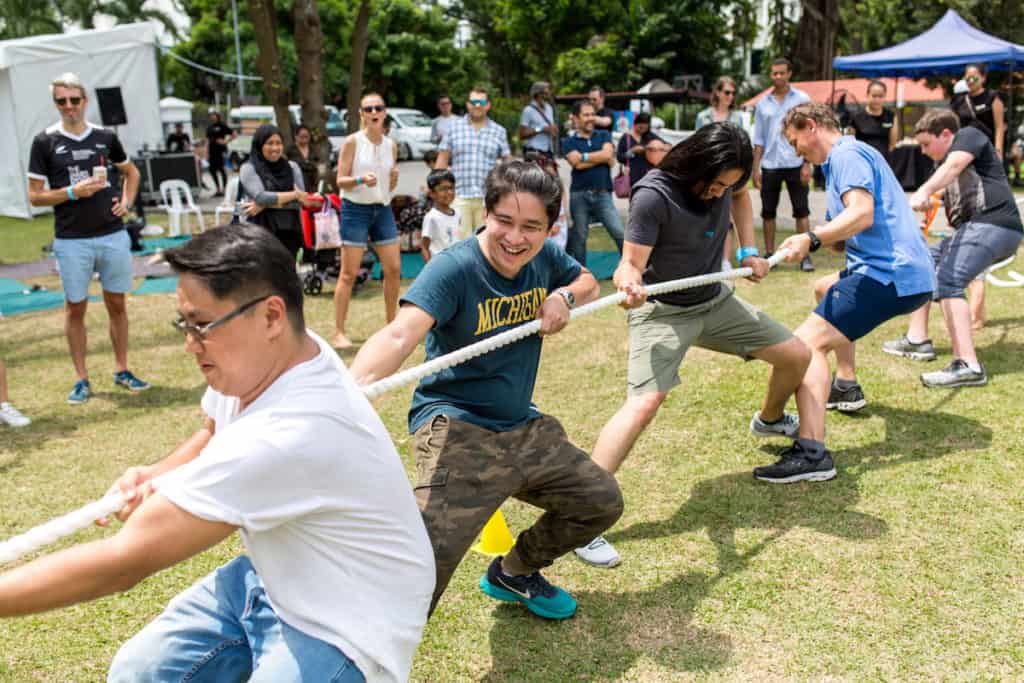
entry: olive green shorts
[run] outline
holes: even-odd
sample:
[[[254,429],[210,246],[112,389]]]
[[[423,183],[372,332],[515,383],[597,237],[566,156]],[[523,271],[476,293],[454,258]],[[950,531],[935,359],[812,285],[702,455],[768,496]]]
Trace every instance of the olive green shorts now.
[[[789,330],[755,307],[736,296],[731,289],[723,287],[719,295],[707,302],[687,307],[682,307],[655,301],[647,303],[629,312],[630,344],[628,367],[628,395],[637,395],[656,391],[667,392],[679,383],[678,370],[688,349],[692,345],[749,359],[758,350],[787,341],[793,336]]]

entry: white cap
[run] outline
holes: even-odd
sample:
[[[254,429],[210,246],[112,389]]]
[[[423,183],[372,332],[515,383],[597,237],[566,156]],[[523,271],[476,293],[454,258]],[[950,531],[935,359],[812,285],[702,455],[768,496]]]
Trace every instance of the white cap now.
[[[965,80],[961,79],[954,84],[953,91],[954,94],[960,94],[967,93],[969,90]]]

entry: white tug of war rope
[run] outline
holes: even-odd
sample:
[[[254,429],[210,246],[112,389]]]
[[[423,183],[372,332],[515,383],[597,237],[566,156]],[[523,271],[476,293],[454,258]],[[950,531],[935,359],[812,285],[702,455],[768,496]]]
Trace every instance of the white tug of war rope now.
[[[43,524],[0,544],[0,565],[13,562],[25,555],[89,526],[97,519],[110,516],[125,506],[125,500],[120,492],[114,492],[77,510]],[[519,326],[373,383],[363,388],[364,394],[371,400],[393,389],[416,382],[425,377],[465,362],[473,358],[537,333],[540,328],[540,320],[535,320]],[[648,297],[747,277],[753,273],[751,268],[745,267],[727,271],[653,284],[645,287]],[[625,294],[618,292],[571,310],[573,319],[625,301]],[[786,251],[778,251],[768,261],[772,267],[784,259]]]

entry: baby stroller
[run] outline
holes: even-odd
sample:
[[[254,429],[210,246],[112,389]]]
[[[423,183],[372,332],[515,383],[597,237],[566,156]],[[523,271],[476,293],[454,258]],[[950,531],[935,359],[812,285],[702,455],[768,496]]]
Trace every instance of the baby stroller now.
[[[323,210],[322,201],[319,207],[307,209],[303,208],[301,212],[304,246],[301,263],[307,266],[302,279],[304,293],[308,295],[317,295],[321,293],[326,280],[337,282],[340,272],[340,249],[336,248],[317,249],[315,234],[315,214]],[[353,294],[357,293],[359,288],[370,276],[376,256],[370,248],[363,256],[353,287]],[[340,219],[341,199],[337,194],[320,195],[320,199],[330,202],[331,209],[338,213]]]

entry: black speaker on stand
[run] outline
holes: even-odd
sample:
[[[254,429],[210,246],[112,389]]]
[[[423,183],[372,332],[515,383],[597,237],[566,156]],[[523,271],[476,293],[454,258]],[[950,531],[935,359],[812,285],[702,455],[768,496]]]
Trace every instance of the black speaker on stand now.
[[[97,102],[100,110],[101,121],[104,126],[117,126],[127,124],[127,118],[124,106],[121,90],[119,86],[104,88],[97,88],[96,91]]]

